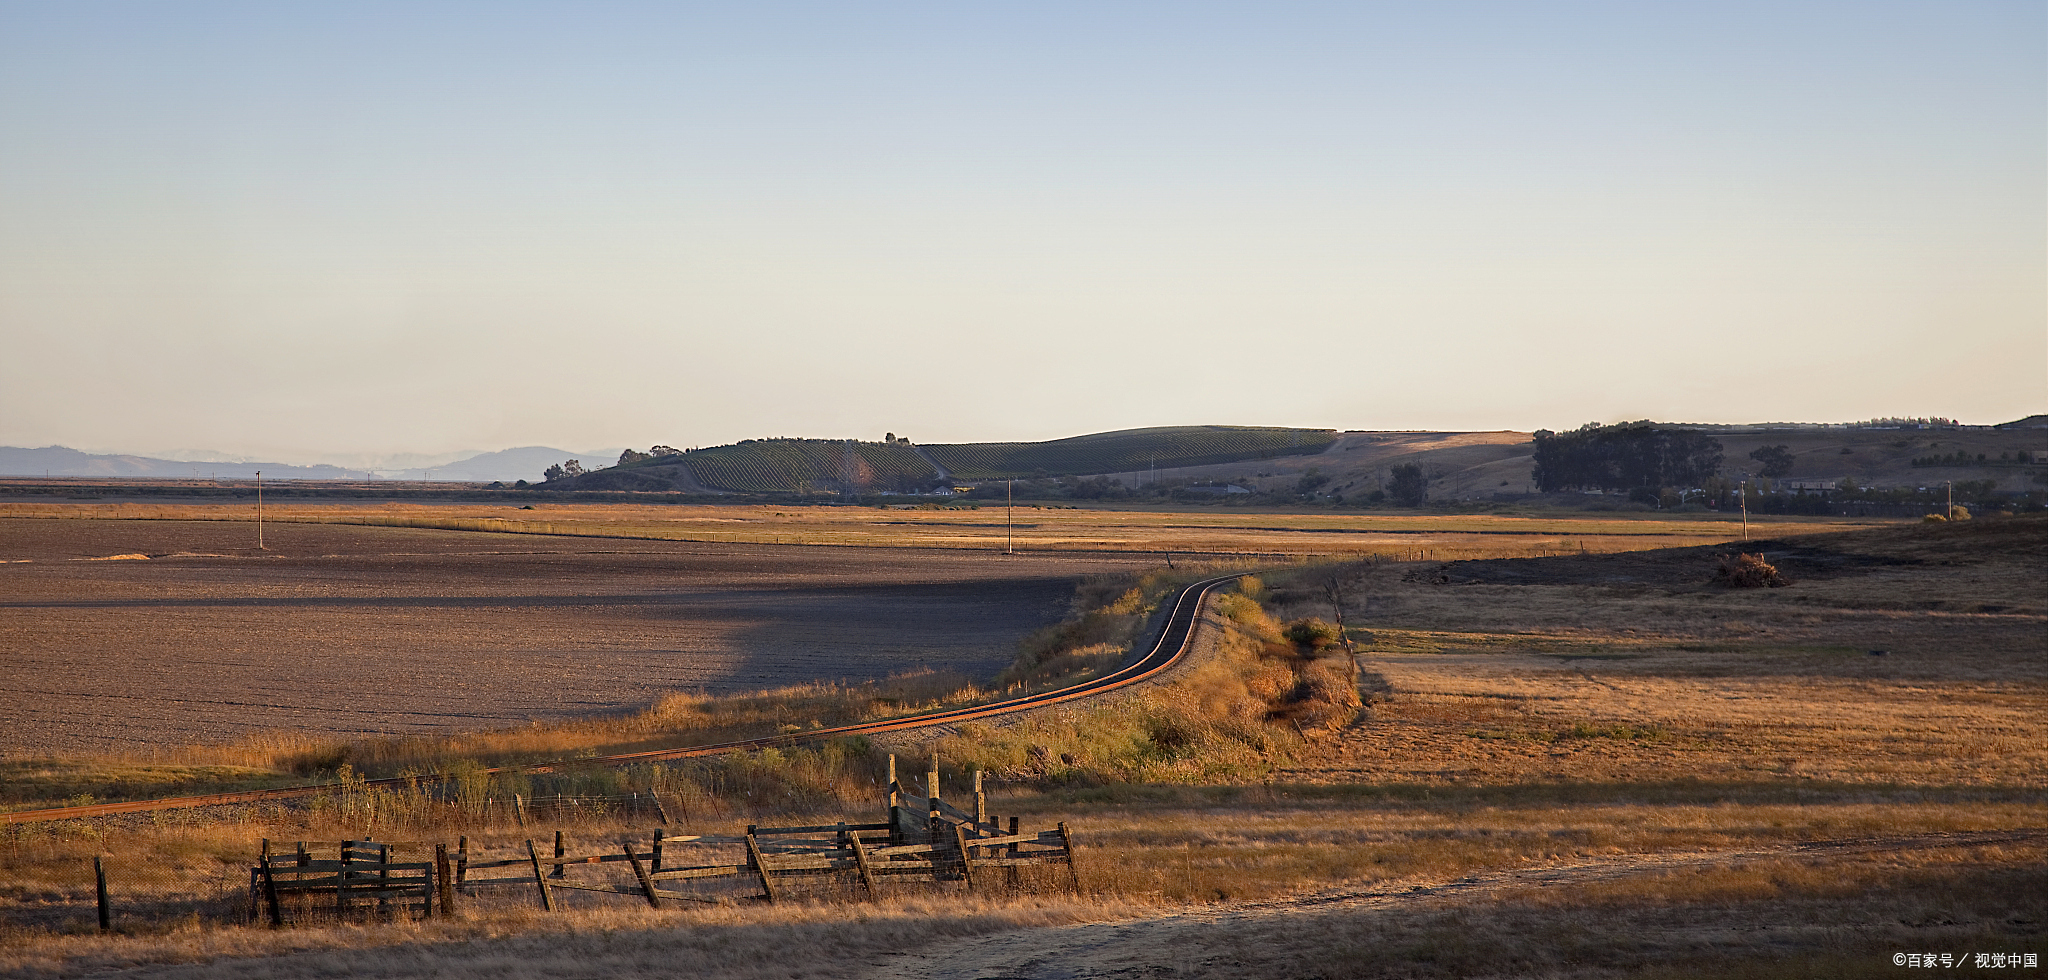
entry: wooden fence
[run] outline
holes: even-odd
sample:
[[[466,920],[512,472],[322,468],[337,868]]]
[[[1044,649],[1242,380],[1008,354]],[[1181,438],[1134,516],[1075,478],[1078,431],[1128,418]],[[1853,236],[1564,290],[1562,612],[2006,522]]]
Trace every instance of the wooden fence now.
[[[292,853],[273,853],[266,839],[256,866],[251,869],[249,920],[265,919],[274,926],[315,917],[427,917],[452,912],[449,864],[445,846],[435,845],[435,860],[407,862],[394,860],[395,843],[366,840],[339,841],[331,858],[324,856],[328,845],[299,842]]]
[[[279,925],[313,916],[429,916],[454,914],[463,902],[504,889],[529,890],[541,909],[554,912],[563,906],[557,890],[634,897],[657,909],[679,901],[717,901],[702,886],[758,885],[761,898],[774,903],[794,888],[821,881],[859,890],[870,900],[878,896],[881,879],[963,882],[971,889],[1020,886],[1020,868],[1065,865],[1068,881],[1078,890],[1073,838],[1064,822],[1051,830],[1024,832],[1013,815],[1006,824],[989,814],[977,772],[971,812],[941,799],[936,770],[927,773],[926,796],[911,795],[898,781],[892,755],[887,822],[776,827],[749,826],[740,835],[655,835],[644,849],[629,840],[610,848],[572,853],[559,829],[549,849],[525,839],[523,856],[488,859],[473,853],[466,835],[452,851],[446,844],[417,842],[401,846],[433,851],[433,860],[395,861],[396,843],[361,840],[297,847],[291,853],[271,854],[268,841],[250,879],[250,917]]]

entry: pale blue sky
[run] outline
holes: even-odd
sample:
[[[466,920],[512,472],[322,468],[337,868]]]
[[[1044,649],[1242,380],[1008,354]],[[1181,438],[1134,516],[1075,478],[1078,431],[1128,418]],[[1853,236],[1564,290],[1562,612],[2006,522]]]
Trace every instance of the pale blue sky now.
[[[1995,423],[2048,406],[2048,3],[805,4],[0,3],[0,443],[142,450],[189,446],[289,456],[525,445],[703,445],[762,435],[910,436],[924,442],[1041,437],[1143,425],[1218,422],[1368,428],[1529,428],[1641,417],[1717,422],[1937,414]]]

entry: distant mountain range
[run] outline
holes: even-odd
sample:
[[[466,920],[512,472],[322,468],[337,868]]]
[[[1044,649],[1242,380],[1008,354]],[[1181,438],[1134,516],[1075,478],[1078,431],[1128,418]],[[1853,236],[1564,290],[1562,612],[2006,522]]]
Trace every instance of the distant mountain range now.
[[[0,476],[127,477],[166,479],[250,479],[260,470],[267,479],[360,480],[366,479],[418,481],[422,480],[479,482],[527,480],[540,483],[547,467],[575,457],[597,467],[618,459],[620,448],[583,453],[544,446],[523,447],[477,454],[435,466],[398,469],[367,469],[326,464],[300,465],[242,459],[168,459],[126,454],[94,454],[60,446],[39,448],[0,447]]]

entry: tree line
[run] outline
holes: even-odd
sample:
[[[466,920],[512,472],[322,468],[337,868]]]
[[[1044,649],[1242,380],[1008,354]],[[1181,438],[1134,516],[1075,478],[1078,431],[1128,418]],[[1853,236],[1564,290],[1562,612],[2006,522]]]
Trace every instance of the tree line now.
[[[1612,425],[1590,423],[1571,432],[1536,431],[1533,480],[1543,493],[1564,490],[1627,490],[1649,488],[1698,486],[1716,474],[1724,462],[1721,442],[1695,430],[1661,428],[1646,420]]]

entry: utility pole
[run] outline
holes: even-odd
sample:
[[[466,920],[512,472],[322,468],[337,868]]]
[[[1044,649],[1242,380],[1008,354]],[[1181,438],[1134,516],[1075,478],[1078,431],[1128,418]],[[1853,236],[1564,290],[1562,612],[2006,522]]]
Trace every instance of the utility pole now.
[[[267,550],[264,545],[263,534],[263,505],[261,475],[261,471],[256,471],[256,483],[258,498],[258,519],[259,541],[259,550]]]
[[[1946,481],[1946,496],[1947,502],[1943,517],[1946,519],[1953,519],[1954,515],[1953,492],[1953,479]]]
[[[1014,554],[1013,545],[1013,532],[1014,528],[1013,513],[1013,500],[1014,478],[1006,480],[1006,542],[1005,555]]]
[[[1749,539],[1749,528],[1747,520],[1746,491],[1747,482],[1745,479],[1739,486],[1739,494],[1741,502],[1743,533],[1743,539],[1746,543]]]

